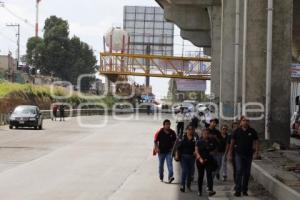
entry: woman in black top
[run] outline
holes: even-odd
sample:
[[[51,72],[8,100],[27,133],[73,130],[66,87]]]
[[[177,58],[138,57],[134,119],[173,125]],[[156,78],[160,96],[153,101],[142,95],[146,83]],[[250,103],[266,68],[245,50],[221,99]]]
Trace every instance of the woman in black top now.
[[[213,179],[212,172],[216,170],[218,166],[212,154],[216,151],[217,147],[216,139],[209,137],[209,129],[203,129],[201,138],[197,141],[196,146],[195,152],[196,156],[196,163],[198,171],[198,195],[201,196],[202,194],[202,188],[204,175],[204,171],[206,171],[208,189],[209,191],[209,196],[212,196],[217,192],[213,191]]]
[[[186,130],[187,131],[183,139],[179,144],[178,146],[178,150],[181,156],[181,165],[182,169],[181,178],[181,185],[180,190],[181,192],[185,192],[185,187],[186,185],[189,190],[191,190],[191,185],[195,162],[194,151],[195,153],[195,144],[196,142],[194,138],[194,131],[193,126],[189,125]]]

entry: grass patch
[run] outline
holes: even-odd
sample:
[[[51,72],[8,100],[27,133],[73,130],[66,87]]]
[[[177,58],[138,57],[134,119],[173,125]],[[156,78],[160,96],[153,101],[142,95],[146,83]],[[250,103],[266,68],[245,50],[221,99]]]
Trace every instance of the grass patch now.
[[[37,86],[30,84],[25,84],[11,83],[4,81],[2,82],[0,82],[0,98],[2,98],[8,96],[13,93],[23,93],[40,97],[47,96],[51,96],[51,88],[47,86]],[[67,93],[64,88],[56,87],[53,90],[53,94],[57,96],[65,96],[68,94]]]
[[[77,92],[73,92],[72,96],[69,97],[69,93],[68,89],[61,87],[56,86],[56,87],[52,88],[52,90],[50,86],[41,86],[29,84],[24,84],[12,83],[5,81],[0,81],[0,101],[1,103],[1,98],[3,98],[11,96],[16,96],[22,98],[28,98],[33,100],[38,99],[51,99],[52,102],[58,101],[59,102],[64,102],[72,104],[75,107],[81,103],[93,102],[93,103],[97,102],[106,104],[107,106],[111,108],[115,102],[117,102],[115,98],[111,96],[108,96],[100,100],[94,99],[96,100],[88,100],[79,96]],[[55,95],[57,97],[68,97],[63,100],[55,99]]]

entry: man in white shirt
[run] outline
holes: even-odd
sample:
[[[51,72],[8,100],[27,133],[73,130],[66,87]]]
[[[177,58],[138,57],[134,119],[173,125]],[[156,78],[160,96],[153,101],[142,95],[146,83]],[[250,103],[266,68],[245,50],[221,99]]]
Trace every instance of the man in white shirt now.
[[[184,122],[185,118],[184,109],[182,108],[180,108],[180,112],[179,113],[178,112],[176,116],[177,130],[177,134],[179,138],[182,138],[183,134],[184,126]]]

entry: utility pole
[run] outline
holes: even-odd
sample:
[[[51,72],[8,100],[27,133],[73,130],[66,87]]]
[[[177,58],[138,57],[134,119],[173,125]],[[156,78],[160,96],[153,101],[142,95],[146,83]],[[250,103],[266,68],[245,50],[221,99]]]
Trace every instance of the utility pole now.
[[[20,24],[8,24],[5,26],[12,27],[17,27],[17,35],[16,33],[17,39],[17,67],[19,67],[20,59]]]
[[[38,37],[39,27],[39,4],[41,0],[36,0],[36,17],[35,32],[35,37]]]
[[[147,57],[146,62],[146,71],[148,75],[150,72],[150,61]],[[148,76],[146,76],[145,82],[147,89],[149,88],[150,84],[150,77]],[[149,55],[151,54],[151,48],[150,44],[147,44],[146,49],[146,54]],[[147,95],[149,95],[148,93]]]

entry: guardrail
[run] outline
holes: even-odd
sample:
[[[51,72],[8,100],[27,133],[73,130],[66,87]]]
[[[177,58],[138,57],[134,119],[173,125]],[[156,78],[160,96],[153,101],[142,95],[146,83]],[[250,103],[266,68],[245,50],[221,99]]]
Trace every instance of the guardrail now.
[[[6,114],[1,114],[0,112],[0,125],[6,125],[8,122],[8,115]]]
[[[108,110],[102,109],[96,109],[92,108],[94,109],[73,109],[65,110],[64,115],[66,117],[88,116],[98,115],[102,115],[106,114],[110,115],[114,112],[116,114],[136,113],[134,112],[142,113],[147,113],[147,109],[146,108],[142,108],[116,109],[115,110],[109,109]],[[0,112],[0,125],[5,125],[9,123],[9,114],[1,114]],[[51,119],[51,118],[53,115],[51,110],[41,110],[41,112],[43,116],[44,119]],[[164,110],[159,110],[159,112],[164,113],[171,113],[171,110],[167,109],[162,109]],[[58,113],[58,118],[59,116],[59,111]]]

